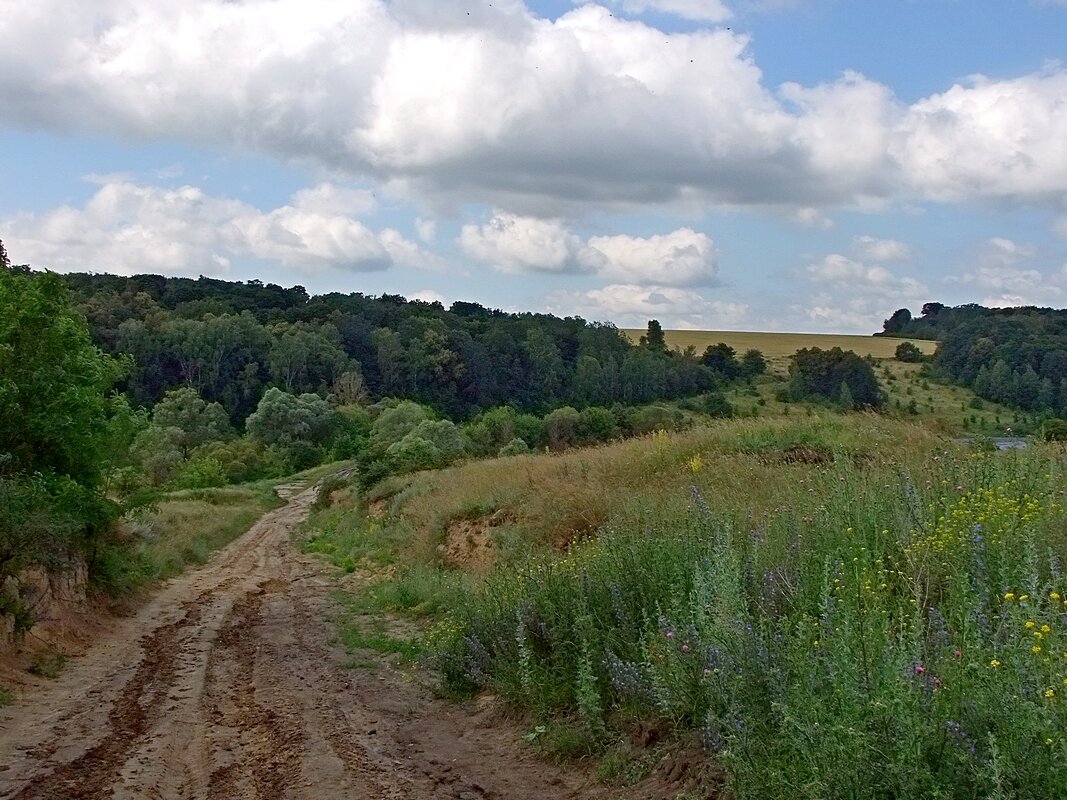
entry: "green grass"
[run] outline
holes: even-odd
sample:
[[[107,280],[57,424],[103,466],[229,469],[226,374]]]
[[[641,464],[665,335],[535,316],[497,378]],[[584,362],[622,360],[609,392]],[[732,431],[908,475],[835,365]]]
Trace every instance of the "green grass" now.
[[[1039,447],[1021,453],[981,454],[921,425],[874,415],[838,415],[814,410],[785,417],[736,420],[558,455],[532,455],[470,464],[385,482],[367,500],[388,500],[389,514],[371,518],[362,503],[322,512],[338,559],[369,555],[396,572],[353,606],[363,621],[377,609],[420,614],[436,622],[419,640],[435,654],[451,694],[488,689],[538,719],[533,745],[562,758],[602,751],[601,774],[621,784],[640,779],[649,753],[620,750],[619,740],[640,721],[648,721],[676,744],[702,743],[737,798],[1046,797],[1067,793],[1067,605],[1067,584],[1059,566],[1067,555],[1063,450]],[[494,531],[497,565],[488,574],[470,575],[440,566],[440,550],[454,519],[491,516],[507,509],[507,526]],[[353,645],[395,649],[396,632],[360,628]]]
[[[213,552],[241,535],[264,513],[283,504],[269,485],[258,485],[186,490],[169,493],[149,510],[125,521],[121,539],[100,551],[94,565],[94,580],[115,596],[127,595],[151,584],[177,575],[189,566],[204,563]]]
[[[911,341],[925,354],[933,354],[937,343],[931,341],[854,335],[771,332],[705,331],[669,330],[664,332],[667,345],[672,348],[684,349],[692,345],[700,354],[710,345],[723,342],[734,348],[739,356],[751,349],[760,350],[776,371],[783,371],[787,366],[788,358],[801,349],[815,347],[827,350],[835,347],[856,352],[860,356],[872,356],[876,358],[893,358],[897,346],[904,341]],[[636,343],[647,331],[636,329],[624,329],[624,333]]]
[[[12,704],[14,701],[13,695],[10,689],[6,686],[0,685],[0,708],[2,708]]]

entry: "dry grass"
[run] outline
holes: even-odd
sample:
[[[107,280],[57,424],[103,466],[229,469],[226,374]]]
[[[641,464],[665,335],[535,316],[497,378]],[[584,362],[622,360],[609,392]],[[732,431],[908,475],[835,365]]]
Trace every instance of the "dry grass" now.
[[[282,503],[272,491],[241,487],[229,487],[220,489],[188,490],[170,494],[151,511],[129,522],[130,532],[138,538],[134,556],[146,579],[164,579],[180,573],[187,565],[203,563],[213,551],[227,544],[248,529],[264,512]]]
[[[917,453],[929,451],[940,439],[926,427],[878,416],[822,414],[804,418],[728,420],[674,434],[660,434],[557,454],[536,454],[470,462],[449,469],[387,480],[368,495],[371,502],[389,498],[390,518],[385,524],[404,527],[410,538],[405,558],[414,562],[434,561],[450,525],[457,519],[483,519],[503,511],[510,522],[494,529],[496,552],[506,562],[544,544],[559,548],[617,522],[656,517],[666,506],[690,503],[690,486],[696,484],[715,508],[757,516],[784,504],[795,491],[794,480],[800,475],[833,467],[834,456],[843,454],[855,463],[904,462]]]
[[[760,350],[776,371],[785,371],[789,357],[801,349],[815,347],[825,349],[836,347],[855,352],[861,356],[869,355],[878,358],[893,358],[897,346],[904,341],[910,341],[926,354],[932,354],[936,348],[936,342],[929,341],[854,335],[789,333],[769,332],[703,331],[667,330],[665,336],[668,346],[672,348],[684,349],[689,346],[695,346],[699,354],[710,345],[723,342],[734,348],[739,355],[750,349]],[[646,331],[626,328],[623,332],[636,343]]]

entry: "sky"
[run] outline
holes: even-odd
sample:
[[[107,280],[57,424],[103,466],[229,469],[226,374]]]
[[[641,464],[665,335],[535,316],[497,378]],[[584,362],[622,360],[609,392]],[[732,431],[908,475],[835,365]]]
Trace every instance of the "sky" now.
[[[359,292],[569,315],[636,328],[656,317],[666,328],[871,333],[896,309],[926,303],[1067,306],[1067,0],[491,0],[0,0],[0,235],[13,262],[65,272],[155,273],[304,285],[310,292]]]

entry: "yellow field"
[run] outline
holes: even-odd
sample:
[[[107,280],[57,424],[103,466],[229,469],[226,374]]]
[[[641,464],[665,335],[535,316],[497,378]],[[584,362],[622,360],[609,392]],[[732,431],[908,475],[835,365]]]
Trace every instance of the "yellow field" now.
[[[749,349],[759,349],[774,367],[784,366],[786,360],[800,349],[815,347],[826,349],[837,347],[854,352],[861,356],[871,355],[876,358],[893,358],[897,345],[904,341],[912,341],[924,354],[933,354],[937,342],[922,340],[915,340],[855,335],[819,334],[763,332],[711,331],[667,330],[664,334],[669,347],[683,349],[691,345],[696,347],[698,354],[710,345],[723,342],[734,348],[739,356]],[[636,343],[647,331],[638,329],[623,329],[624,333]]]

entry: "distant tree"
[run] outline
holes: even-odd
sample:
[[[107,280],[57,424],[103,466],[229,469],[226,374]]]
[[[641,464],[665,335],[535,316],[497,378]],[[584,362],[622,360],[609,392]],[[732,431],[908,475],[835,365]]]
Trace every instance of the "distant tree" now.
[[[793,356],[790,367],[789,392],[794,399],[817,397],[836,403],[841,402],[842,384],[848,387],[854,408],[876,408],[881,406],[883,399],[875,373],[869,362],[852,352],[836,347],[830,350],[816,348],[802,349]]]
[[[729,380],[737,379],[742,373],[742,366],[736,357],[736,351],[731,346],[721,342],[716,344],[708,346],[701,357],[701,361],[705,367]]]
[[[246,421],[247,432],[255,439],[265,444],[288,445],[301,442],[317,445],[323,445],[329,442],[337,431],[341,422],[338,412],[324,399],[314,394],[291,395],[277,388],[271,388],[265,393],[256,410]]]
[[[904,341],[898,344],[895,350],[895,356],[896,360],[907,363],[920,363],[926,360],[925,356],[919,348],[911,342]]]
[[[768,363],[762,352],[757,349],[750,349],[744,353],[740,360],[740,364],[742,375],[747,378],[752,378],[763,374],[767,371]]]
[[[544,419],[545,434],[550,447],[555,450],[564,449],[577,443],[579,439],[579,430],[581,423],[581,416],[577,410],[569,406],[564,406],[553,411],[546,415]]]
[[[7,269],[10,265],[10,260],[7,253],[6,249],[3,243],[2,239],[0,239],[0,269]]]
[[[654,352],[667,353],[667,347],[663,330],[659,321],[654,319],[648,322],[646,334],[640,338],[640,344],[649,350]]]
[[[923,305],[920,312],[922,317],[935,317],[947,307],[943,304],[938,302],[928,302]]]
[[[899,334],[912,320],[912,315],[909,309],[905,308],[901,308],[894,312],[889,319],[884,321],[883,330],[885,334]]]
[[[206,403],[194,388],[184,387],[168,392],[154,408],[152,414],[153,425],[164,430],[170,429],[178,432],[174,438],[174,442],[185,458],[195,448],[210,441],[222,441],[234,435],[225,410],[219,403]]]

